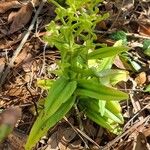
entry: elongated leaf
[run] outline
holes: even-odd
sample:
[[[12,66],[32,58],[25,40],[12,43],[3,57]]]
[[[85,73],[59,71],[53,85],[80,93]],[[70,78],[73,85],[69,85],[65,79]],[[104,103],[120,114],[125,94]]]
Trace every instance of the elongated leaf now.
[[[87,116],[92,120],[101,126],[105,128],[106,128],[111,131],[113,128],[107,121],[108,120],[104,120],[106,119],[101,116],[100,115],[100,114],[94,112],[88,111],[86,111]]]
[[[44,111],[42,111],[40,115],[34,124],[32,128],[26,144],[25,146],[25,150],[31,150],[32,147],[34,147],[34,145],[38,142],[40,138],[46,134],[49,129],[53,126],[66,115],[66,113],[70,110],[74,103],[76,98],[75,96],[72,96],[67,102],[63,103],[59,109],[51,116],[45,121],[43,123]]]
[[[79,105],[81,105],[86,108],[90,110],[101,114],[101,116],[103,116],[105,112],[105,107],[106,101],[102,100],[94,99],[86,97],[87,98],[81,98],[79,102]]]
[[[105,83],[107,83],[113,85],[114,85],[121,81],[127,81],[128,77],[128,72],[123,70],[113,69],[106,69],[108,70],[104,70],[98,73],[99,74],[101,83],[103,83],[105,86],[106,84]]]
[[[122,52],[125,51],[129,50],[129,48],[124,46],[119,46],[121,47],[106,47],[98,49],[88,54],[88,59],[93,59],[104,58],[113,56]]]
[[[113,113],[116,114],[121,113],[122,110],[120,105],[118,101],[107,101],[105,106],[107,106],[105,107]]]
[[[100,100],[98,101],[99,111],[102,117],[105,113],[105,107],[106,101],[102,100]]]
[[[110,56],[112,57],[103,58],[100,63],[97,70],[100,71],[107,69],[110,69],[112,67],[113,63],[113,62],[115,58],[114,56]]]
[[[105,111],[104,116],[105,116],[117,123],[122,124],[123,124],[123,123],[122,119],[119,118],[111,112],[109,110],[105,109]]]
[[[48,95],[45,100],[45,111],[48,111],[53,103],[57,98],[60,92],[63,90],[65,86],[68,82],[68,80],[63,77],[61,77],[55,81],[51,87],[48,93]]]
[[[97,99],[109,100],[107,101],[112,100],[123,100],[128,98],[128,95],[120,91],[113,91],[115,92],[115,93],[111,93],[112,91],[106,91],[102,93],[100,92],[90,90],[84,89],[79,89],[78,87],[77,92],[76,90],[77,95],[86,96]],[[119,93],[115,94],[117,92]]]
[[[88,80],[80,79],[79,81],[78,79],[78,83],[79,89],[78,87],[77,93],[80,95],[89,96],[89,97],[98,99],[103,100],[121,100],[128,99],[128,94],[124,93],[125,92],[119,91],[114,89],[103,85],[98,83],[96,83],[92,80]]]
[[[45,115],[48,117],[49,117],[57,111],[61,105],[61,104],[66,102],[71,96],[74,92],[77,86],[77,82],[75,81],[71,81],[70,83],[69,81],[62,91],[59,92],[61,93],[58,93],[57,97],[53,102],[50,107],[49,110],[48,109]]]

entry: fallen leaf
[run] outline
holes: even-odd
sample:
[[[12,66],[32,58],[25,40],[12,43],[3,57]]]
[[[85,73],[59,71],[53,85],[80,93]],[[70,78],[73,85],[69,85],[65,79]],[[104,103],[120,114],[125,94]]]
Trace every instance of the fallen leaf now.
[[[119,147],[116,148],[116,150],[133,150],[133,140],[129,141],[122,141],[120,145],[119,143]]]
[[[3,72],[5,65],[5,58],[0,58],[0,77],[2,72]]]
[[[15,8],[20,8],[21,7],[21,3],[20,3],[17,1],[11,1],[9,2],[0,2],[0,13],[4,13],[10,9]]]
[[[150,124],[146,125],[148,126],[144,126],[144,130],[143,128],[142,132],[143,133],[145,137],[150,137]]]
[[[138,86],[139,85],[143,85],[146,81],[146,73],[144,72],[140,72],[142,73],[139,73],[137,77],[136,76],[135,80]]]
[[[100,21],[102,22],[97,23],[96,29],[99,30],[104,29],[102,30],[107,30],[108,29],[105,21]]]
[[[58,144],[59,148],[62,149],[66,149],[69,143],[70,142],[75,138],[76,134],[72,128],[71,127],[67,127],[69,128],[64,129],[64,131],[62,135],[62,137],[59,143]]]
[[[148,150],[147,146],[145,145],[147,145],[147,141],[146,138],[142,132],[139,132],[138,136],[137,136],[135,148],[132,150]]]
[[[25,136],[27,135],[20,132],[14,131],[9,135],[8,136],[7,141],[11,150],[18,150],[16,149],[20,150],[24,150],[24,145],[26,141],[27,136]]]
[[[1,42],[0,47],[0,49],[4,50],[5,49],[9,50],[7,51],[12,50],[12,47],[17,43],[22,40],[24,34],[22,33],[20,34],[18,34],[14,35],[14,34],[10,37],[6,39],[7,38],[0,39],[0,44]],[[12,39],[14,40],[11,40]]]
[[[120,69],[126,69],[123,63],[119,57],[120,56],[116,56],[114,62],[115,65]]]
[[[150,36],[150,25],[148,24],[139,24],[139,26],[138,30],[139,34],[146,36]]]
[[[58,150],[56,149],[59,149],[58,145],[58,141],[57,136],[58,138],[57,132],[54,132],[51,136],[48,141],[48,145],[46,149],[47,150],[54,149]]]
[[[13,87],[15,88],[11,88],[8,92],[7,94],[11,96],[18,96],[22,95],[23,91],[23,89],[19,87]]]
[[[30,20],[33,12],[33,8],[32,3],[28,3],[28,4],[23,6],[14,16],[13,14],[13,21],[10,27],[10,32],[9,30],[8,34],[12,34],[17,31],[23,28]],[[11,20],[9,17],[9,21]]]
[[[80,150],[84,148],[81,146],[82,142],[80,138],[79,140],[77,140],[70,144],[69,145],[66,150]]]
[[[15,66],[17,66],[24,61],[27,57],[28,53],[28,48],[29,50],[28,46],[25,46],[25,47],[16,58],[15,61]]]
[[[36,7],[40,4],[40,0],[32,0],[32,2],[34,6],[35,7]]]
[[[2,38],[6,36],[7,34],[7,30],[4,26],[0,28],[0,38]]]
[[[17,14],[17,12],[13,12],[13,10],[9,15],[7,20],[9,24],[10,23],[14,20],[14,19]]]

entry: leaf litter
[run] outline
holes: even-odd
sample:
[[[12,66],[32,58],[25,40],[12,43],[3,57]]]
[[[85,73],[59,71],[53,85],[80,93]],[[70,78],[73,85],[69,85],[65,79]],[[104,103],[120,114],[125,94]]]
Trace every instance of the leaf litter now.
[[[149,140],[150,135],[149,130],[149,121],[150,101],[149,92],[144,92],[145,87],[149,84],[149,79],[150,73],[149,69],[150,65],[149,58],[144,52],[142,48],[137,46],[143,43],[143,41],[149,37],[150,24],[149,19],[150,9],[149,11],[150,2],[137,0],[138,1],[123,1],[119,0],[115,1],[105,0],[99,9],[102,11],[107,11],[111,14],[109,18],[101,24],[98,24],[96,28],[99,32],[97,41],[107,43],[108,45],[112,45],[116,42],[110,38],[109,35],[119,30],[122,30],[127,33],[127,41],[131,46],[135,45],[129,53],[128,57],[119,57],[115,59],[114,67],[129,70],[130,80],[127,82],[118,84],[118,87],[123,90],[128,91],[130,95],[131,101],[125,102],[122,103],[123,112],[125,119],[124,132],[117,137],[98,126],[81,115],[81,119],[84,127],[84,132],[87,136],[80,135],[71,128],[75,127],[79,129],[79,123],[76,117],[72,112],[68,118],[71,120],[72,127],[63,120],[59,123],[47,134],[46,138],[43,137],[36,147],[37,150],[42,149],[77,149],[85,149],[85,143],[92,149],[98,149],[89,139],[90,137],[93,141],[97,142],[102,149],[114,149],[119,150],[126,149],[131,150],[150,149]],[[46,96],[46,92],[37,87],[36,80],[38,78],[47,79],[56,77],[49,71],[49,67],[55,64],[57,59],[59,59],[59,55],[55,48],[46,47],[46,49],[44,49],[45,44],[39,35],[45,34],[44,26],[54,18],[54,7],[50,4],[46,3],[39,16],[40,22],[37,21],[36,25],[29,38],[22,50],[16,58],[14,67],[10,70],[5,83],[2,88],[0,98],[1,99],[0,106],[1,111],[9,109],[13,106],[18,106],[24,110],[21,115],[21,119],[17,125],[16,123],[19,118],[17,114],[13,113],[11,114],[14,118],[14,122],[12,121],[14,130],[10,133],[1,146],[1,150],[5,147],[12,149],[16,149],[15,144],[22,149],[30,129],[34,121],[35,117],[32,110],[36,111],[37,104],[38,100]],[[19,1],[4,1],[0,3],[0,63],[1,76],[3,74],[8,62],[23,36],[33,18],[34,8],[29,1],[24,4]],[[134,69],[133,64],[136,64],[140,66],[139,70]],[[3,122],[9,121],[8,117],[4,117]],[[35,1],[35,6],[38,7],[40,3]],[[127,61],[131,63],[126,64]],[[126,66],[128,65],[130,69]]]

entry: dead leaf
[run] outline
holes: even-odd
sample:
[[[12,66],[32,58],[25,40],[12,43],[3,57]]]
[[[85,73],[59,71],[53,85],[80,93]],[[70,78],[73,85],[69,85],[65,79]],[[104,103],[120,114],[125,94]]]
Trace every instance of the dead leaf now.
[[[40,0],[32,0],[32,2],[34,6],[35,7],[36,7],[40,4]]]
[[[55,149],[55,150],[59,149],[58,145],[58,141],[57,137],[58,139],[57,135],[58,137],[57,132],[54,132],[51,136],[48,141],[48,145],[46,149],[47,150],[51,149]]]
[[[148,24],[141,24],[140,22],[138,30],[139,34],[146,36],[150,36],[150,25]]]
[[[97,132],[96,128],[95,128],[91,122],[87,121],[85,125],[85,131],[88,136],[94,138],[96,136]]]
[[[96,29],[99,30],[103,30],[101,29],[106,30],[108,29],[105,21],[100,21],[102,22],[97,23]]]
[[[0,38],[2,38],[6,36],[7,34],[7,30],[4,26],[0,28]]]
[[[114,62],[115,65],[120,69],[126,69],[123,63],[119,57],[120,56],[116,56]]]
[[[135,79],[135,80],[138,86],[139,85],[143,85],[146,81],[146,73],[144,72],[142,72],[139,74],[138,75]]]
[[[147,137],[149,136],[150,138],[150,123],[149,126],[146,128],[142,130],[144,131],[142,131],[146,138]]]
[[[2,72],[3,72],[5,65],[5,58],[0,58],[0,77]]]
[[[17,66],[27,58],[28,53],[28,49],[29,49],[27,45],[20,53],[16,58],[15,61],[15,66]]]
[[[10,23],[14,20],[14,19],[17,14],[17,12],[13,12],[13,10],[9,15],[7,20],[9,24]]]
[[[70,144],[69,145],[66,150],[80,150],[84,148],[81,146],[82,142],[80,138],[79,140],[77,140]]]
[[[20,8],[21,7],[21,3],[20,3],[17,1],[11,1],[9,2],[0,2],[0,13],[4,13],[10,9],[15,8]]]
[[[19,96],[23,95],[23,88],[17,87],[13,87],[15,88],[11,88],[8,92],[7,94],[10,96]]]
[[[129,141],[122,141],[116,149],[117,150],[133,150],[133,140]]]
[[[12,150],[16,150],[16,149],[20,150],[24,150],[24,145],[26,141],[27,136],[25,134],[15,131],[13,131],[10,135],[9,134],[7,139],[9,146],[11,149]]]
[[[10,32],[9,30],[8,34],[12,34],[17,31],[21,29],[30,21],[33,11],[33,7],[31,3],[27,3],[29,4],[23,6],[13,17],[13,21],[10,27]],[[9,21],[11,20],[9,17]]]
[[[137,136],[135,148],[132,150],[148,150],[147,146],[145,145],[147,145],[147,141],[146,138],[142,132],[139,132],[138,136]]]
[[[17,43],[22,40],[24,34],[20,34],[18,35],[18,34],[10,38],[14,39],[12,40],[8,39],[10,40],[2,39],[0,41],[1,45],[0,43],[0,49],[3,49],[1,50],[6,49],[8,50],[8,51],[13,49],[9,49],[11,48]]]
[[[8,124],[12,126],[13,127],[14,127],[17,121],[21,116],[21,109],[18,107],[13,107],[5,110],[1,113],[0,114],[0,125],[3,124]]]
[[[59,148],[63,150],[64,149],[66,149],[69,143],[70,142],[75,138],[76,134],[72,128],[70,127],[67,128],[63,130],[65,131],[63,132],[62,137],[59,143],[58,144]]]

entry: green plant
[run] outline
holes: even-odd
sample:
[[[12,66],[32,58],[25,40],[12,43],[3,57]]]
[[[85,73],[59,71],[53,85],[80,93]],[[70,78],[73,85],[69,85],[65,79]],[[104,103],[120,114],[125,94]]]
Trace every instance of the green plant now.
[[[121,40],[121,41],[123,45],[127,45],[127,36],[125,32],[123,31],[118,31],[113,33],[110,35],[110,39],[111,37],[112,39],[117,41]]]
[[[144,52],[147,56],[150,56],[150,40],[144,40],[143,44],[143,48]]]
[[[58,77],[56,81],[50,82],[50,89],[46,87],[49,91],[48,90],[48,95],[45,99],[44,108],[40,113],[32,128],[25,147],[26,150],[30,150],[38,141],[41,137],[45,135],[49,129],[65,116],[65,115],[72,107],[76,102],[80,109],[85,112],[88,117],[97,123],[111,131],[117,127],[118,127],[118,123],[123,123],[123,119],[121,113],[121,108],[118,101],[123,100],[128,98],[128,95],[125,93],[117,90],[111,86],[112,80],[114,85],[121,80],[118,77],[119,70],[107,71],[111,68],[114,59],[116,55],[129,49],[125,46],[107,47],[105,44],[96,43],[96,34],[93,32],[97,23],[107,18],[108,14],[101,15],[98,8],[98,5],[101,0],[82,0],[66,0],[66,7],[62,7],[55,1],[51,0],[57,7],[55,11],[57,15],[54,21],[52,21],[47,27],[48,34],[44,38],[51,46],[55,46],[59,50],[61,57],[60,61],[58,63],[58,68],[55,72]],[[122,71],[123,78],[126,78],[127,73],[124,71]],[[107,73],[107,83],[103,83],[105,82],[100,79],[104,79]]]

